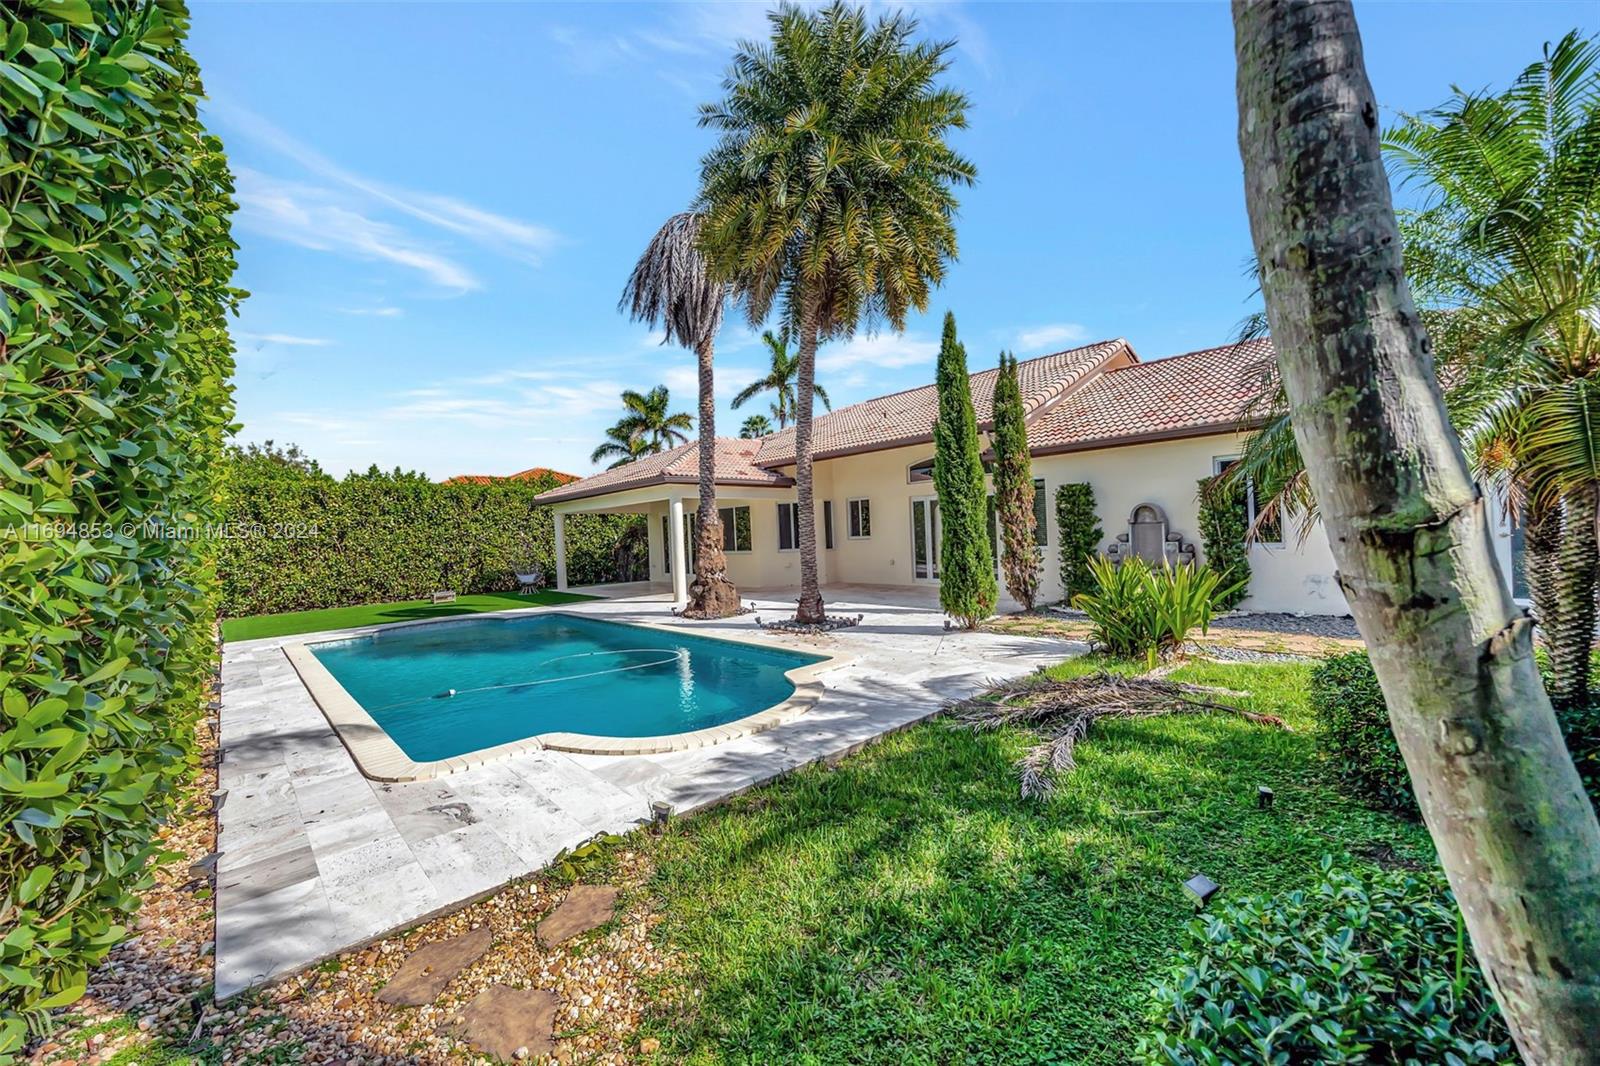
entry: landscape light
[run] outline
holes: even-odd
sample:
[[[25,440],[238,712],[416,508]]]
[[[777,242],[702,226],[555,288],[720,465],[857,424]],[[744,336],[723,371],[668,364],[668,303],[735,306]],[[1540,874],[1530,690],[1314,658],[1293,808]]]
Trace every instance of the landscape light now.
[[[1197,906],[1204,907],[1208,902],[1219,890],[1219,886],[1204,874],[1197,874],[1184,883],[1184,888],[1196,902]]]
[[[674,806],[669,802],[659,800],[650,802],[651,823],[657,828],[664,828],[674,812]]]
[[[1258,786],[1257,799],[1257,807],[1264,810],[1272,807],[1275,796],[1273,789],[1264,785]]]

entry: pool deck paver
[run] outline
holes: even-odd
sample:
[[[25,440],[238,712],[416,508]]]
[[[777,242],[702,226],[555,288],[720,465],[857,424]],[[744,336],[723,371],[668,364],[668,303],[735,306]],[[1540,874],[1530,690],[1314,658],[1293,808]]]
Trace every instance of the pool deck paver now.
[[[866,615],[862,625],[821,637],[766,635],[772,646],[840,654],[850,661],[822,676],[825,692],[812,709],[767,731],[704,747],[649,755],[591,755],[544,750],[519,753],[430,780],[383,783],[362,776],[282,651],[282,645],[370,632],[366,629],[228,643],[223,650],[220,787],[228,793],[219,815],[216,994],[221,999],[456,907],[551,862],[558,852],[601,832],[624,832],[647,821],[651,802],[666,801],[683,815],[815,760],[838,756],[933,713],[945,702],[1084,650],[1082,645],[1051,639],[943,631],[942,616],[925,589],[843,586],[825,589],[832,612]],[[749,616],[704,623],[674,619],[664,599],[651,596],[523,610],[592,613],[619,621],[666,622],[699,634],[751,636],[757,632]],[[792,607],[792,593],[745,594],[772,618]]]

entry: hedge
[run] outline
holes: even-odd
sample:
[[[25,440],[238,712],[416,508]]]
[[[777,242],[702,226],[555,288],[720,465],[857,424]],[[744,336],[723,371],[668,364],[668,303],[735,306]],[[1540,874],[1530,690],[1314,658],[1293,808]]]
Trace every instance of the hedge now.
[[[1220,586],[1229,592],[1217,605],[1222,610],[1232,609],[1248,595],[1251,572],[1248,547],[1249,526],[1244,485],[1220,482],[1213,478],[1200,479],[1198,492],[1199,510],[1198,517],[1205,565],[1220,575]]]
[[[1060,538],[1059,572],[1063,590],[1063,602],[1071,604],[1076,595],[1093,592],[1096,584],[1090,569],[1091,561],[1098,556],[1104,534],[1099,523],[1093,489],[1089,483],[1068,483],[1058,486],[1055,503]]]
[[[227,524],[219,564],[223,613],[231,617],[417,599],[443,588],[466,594],[515,588],[515,573],[536,565],[554,582],[554,522],[549,509],[533,501],[557,481],[497,481],[486,484],[436,484],[417,474],[371,470],[336,480],[294,450],[268,448],[233,452],[227,474]],[[640,516],[577,515],[566,520],[569,581],[575,585],[644,577],[644,523]]]
[[[137,5],[93,0],[11,1],[0,34],[0,110],[7,165],[0,169],[0,587],[0,1004],[0,1061],[10,1060],[44,1011],[81,997],[89,970],[120,940],[158,852],[154,833],[192,767],[195,726],[215,664],[213,540],[157,532],[194,529],[213,517],[223,433],[233,414],[228,379],[234,366],[224,318],[243,294],[233,289],[232,184],[219,141],[205,134],[197,118],[198,69],[183,47],[188,13],[176,0]]]

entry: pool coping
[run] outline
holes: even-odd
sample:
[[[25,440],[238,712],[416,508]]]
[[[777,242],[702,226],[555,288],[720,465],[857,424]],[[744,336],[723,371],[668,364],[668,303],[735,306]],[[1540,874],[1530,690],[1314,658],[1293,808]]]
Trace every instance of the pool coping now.
[[[682,733],[643,737],[615,737],[565,732],[548,732],[439,760],[413,761],[314,655],[310,645],[352,638],[330,634],[321,640],[286,642],[280,648],[364,777],[381,783],[429,780],[520,754],[542,750],[598,755],[646,755],[692,750],[763,732],[793,719],[813,707],[824,694],[820,674],[853,664],[855,656],[809,651],[800,654],[821,656],[820,660],[784,671],[795,690],[782,702],[729,723]],[[560,609],[514,610],[506,612],[485,612],[463,617],[397,623],[391,628],[455,624],[486,619],[557,615],[582,618],[593,616]],[[740,636],[690,633],[695,639],[737,644],[766,650],[793,651],[780,645]],[[684,636],[681,627],[649,621],[618,623]],[[359,635],[370,635],[392,627],[384,626]]]

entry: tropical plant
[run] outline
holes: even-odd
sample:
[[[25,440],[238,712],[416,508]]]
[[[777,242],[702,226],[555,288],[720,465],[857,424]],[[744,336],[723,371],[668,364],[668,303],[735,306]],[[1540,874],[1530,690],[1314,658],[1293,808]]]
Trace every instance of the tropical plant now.
[[[783,429],[794,416],[796,399],[796,382],[799,371],[798,356],[790,351],[790,331],[786,327],[775,334],[771,329],[763,332],[762,341],[768,351],[770,366],[766,375],[742,389],[732,400],[732,407],[736,409],[757,396],[767,392],[775,394],[770,408],[772,416],[778,420],[778,429]],[[824,387],[813,383],[813,395],[821,401],[826,409],[831,410],[831,402]]]
[[[758,414],[748,416],[741,425],[740,435],[741,439],[756,439],[769,435],[774,432],[774,428],[767,416]]]
[[[1458,93],[1443,107],[1402,118],[1383,144],[1396,180],[1423,190],[1424,206],[1398,214],[1406,267],[1437,362],[1447,369],[1446,405],[1478,476],[1498,484],[1524,526],[1527,578],[1540,630],[1553,655],[1552,694],[1558,704],[1583,706],[1592,680],[1587,656],[1596,634],[1596,576],[1600,569],[1595,517],[1600,495],[1600,224],[1600,45],[1571,32],[1500,93]],[[1267,405],[1265,424],[1226,479],[1282,486],[1262,511],[1317,514],[1281,391]],[[1246,330],[1264,329],[1264,318],[1255,315]]]
[[[234,288],[233,183],[221,145],[200,123],[200,73],[184,44],[190,20],[182,3],[14,2],[5,3],[0,35],[0,128],[7,165],[0,168],[0,530],[0,851],[0,1061],[12,1061],[33,1024],[84,994],[88,973],[126,936],[154,864],[168,857],[156,835],[194,769],[195,730],[216,670],[214,555],[222,443],[233,414],[228,316],[244,294]]]
[[[621,395],[626,414],[613,426],[606,431],[606,441],[593,451],[590,461],[598,462],[606,458],[615,458],[613,468],[647,455],[660,453],[685,442],[694,424],[692,416],[685,412],[670,413],[669,391],[665,385],[658,385],[644,393],[626,389]]]
[[[972,403],[965,349],[957,338],[954,315],[946,313],[936,375],[938,414],[934,427],[933,479],[937,491],[940,521],[940,602],[944,611],[970,630],[992,613],[998,598],[998,585],[987,530],[988,502],[975,412]]]
[[[1377,656],[1372,660],[1427,824],[1459,902],[1477,954],[1523,1057],[1532,1062],[1593,1062],[1596,992],[1600,982],[1600,829],[1535,666],[1529,622],[1511,598],[1492,553],[1484,505],[1434,379],[1432,343],[1404,278],[1401,241],[1375,123],[1377,111],[1351,3],[1344,0],[1307,4],[1236,3],[1234,7],[1240,147],[1253,243],[1278,361],[1309,479],[1358,628]]]
[[[673,215],[655,235],[632,271],[619,305],[627,309],[632,319],[664,329],[662,344],[675,342],[696,352],[698,379],[698,501],[693,581],[688,586],[687,616],[700,618],[722,618],[739,611],[738,591],[729,578],[715,494],[716,454],[714,377],[713,368],[715,338],[721,327],[727,286],[710,279],[697,244],[701,218],[691,211]]]
[[[1462,934],[1461,916],[1448,884],[1436,871],[1356,871],[1336,868],[1331,857],[1324,857],[1318,881],[1308,889],[1223,901],[1215,911],[1192,919],[1185,932],[1176,967],[1153,991],[1152,1013],[1157,1030],[1139,1043],[1139,1060],[1152,1066],[1236,1063],[1505,1063],[1515,1060],[1505,1023]]]
[[[1002,353],[994,392],[993,407],[993,434],[995,507],[1001,536],[1002,568],[1008,592],[1026,609],[1031,610],[1038,594],[1041,553],[1038,545],[1036,516],[1034,506],[1035,487],[1032,472],[1025,413],[1017,377],[1017,362],[1013,354]]]
[[[1190,564],[1154,568],[1141,559],[1133,558],[1117,562],[1100,555],[1088,564],[1095,590],[1075,596],[1071,604],[1089,617],[1095,642],[1117,657],[1143,659],[1151,669],[1164,657],[1180,654],[1194,629],[1206,634],[1217,603],[1229,593],[1216,571]]]
[[[1089,483],[1068,483],[1058,487],[1056,495],[1056,509],[1059,538],[1059,569],[1064,601],[1070,604],[1077,594],[1090,591],[1094,586],[1090,564],[1098,555],[1104,534],[1099,522],[1093,488]]]
[[[769,15],[773,31],[768,43],[747,42],[738,48],[719,103],[702,106],[700,122],[721,136],[703,160],[700,202],[706,213],[700,242],[714,276],[731,283],[753,326],[765,320],[776,303],[798,347],[795,386],[795,475],[799,508],[801,585],[797,616],[803,622],[822,621],[813,488],[812,412],[817,344],[823,340],[851,336],[865,318],[902,331],[909,310],[922,310],[956,250],[953,186],[972,182],[976,170],[944,142],[948,131],[965,126],[966,96],[934,83],[948,68],[952,43],[912,43],[916,22],[900,13],[871,21],[863,10],[838,2],[816,10],[785,3]]]
[[[1198,483],[1198,523],[1204,555],[1204,565],[1218,574],[1220,581],[1229,592],[1218,601],[1219,610],[1231,609],[1247,595],[1250,577],[1249,544],[1250,530],[1246,507],[1246,486],[1232,479],[1206,478]]]

